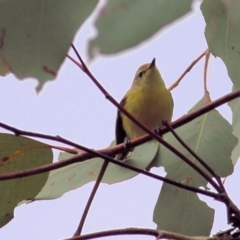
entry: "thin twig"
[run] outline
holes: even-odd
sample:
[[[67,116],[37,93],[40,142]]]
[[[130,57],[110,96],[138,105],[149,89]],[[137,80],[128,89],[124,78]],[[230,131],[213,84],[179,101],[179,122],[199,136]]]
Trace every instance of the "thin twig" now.
[[[202,57],[206,54],[207,50],[205,51],[196,59],[191,63],[179,78],[167,89],[170,91],[179,85],[179,84],[183,78],[193,67]]]
[[[220,176],[215,176],[216,179],[220,187],[221,191],[222,192],[226,192],[225,188],[222,181]]]
[[[81,64],[72,57],[71,56],[67,54],[67,57],[81,69],[82,69],[83,72],[84,70]]]
[[[142,235],[153,236],[157,238],[155,239],[164,239],[185,240],[221,240],[221,237],[217,237],[199,236],[189,236],[177,233],[172,232],[153,229],[139,228],[126,228],[124,229],[117,229],[98,232],[83,235],[66,239],[64,240],[82,240],[95,239],[105,237],[124,235],[139,235],[144,236]],[[239,236],[238,238],[234,238],[234,239],[235,240],[240,240]],[[229,240],[233,239],[233,238],[228,237],[230,238],[226,238]]]
[[[78,227],[76,231],[73,236],[77,236],[81,235],[82,230],[89,210],[92,202],[99,186],[102,179],[107,168],[109,162],[108,161],[104,161],[100,171],[97,179],[91,193],[87,203],[86,205],[82,216]]]

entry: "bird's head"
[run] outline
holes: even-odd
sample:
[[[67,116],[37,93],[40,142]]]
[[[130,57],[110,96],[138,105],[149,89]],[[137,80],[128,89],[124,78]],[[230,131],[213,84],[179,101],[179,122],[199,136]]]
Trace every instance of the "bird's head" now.
[[[133,83],[133,86],[136,87],[144,87],[148,85],[162,84],[165,86],[164,82],[158,69],[155,64],[155,58],[154,58],[151,63],[149,63],[145,64],[140,67],[139,68],[136,73],[135,76]]]

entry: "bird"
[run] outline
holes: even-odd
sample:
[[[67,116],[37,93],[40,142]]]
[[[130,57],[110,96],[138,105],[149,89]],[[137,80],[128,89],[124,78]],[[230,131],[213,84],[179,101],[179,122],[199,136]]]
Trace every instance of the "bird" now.
[[[121,100],[120,105],[124,107],[127,111],[139,121],[151,130],[159,129],[162,125],[162,121],[167,120],[165,121],[171,122],[172,117],[173,113],[174,104],[172,96],[170,92],[166,87],[164,82],[158,69],[156,66],[156,62],[155,57],[151,62],[140,66],[136,73],[132,84],[130,88]],[[141,136],[147,133],[138,126],[123,113],[118,110],[117,115],[115,129],[115,138],[116,144],[126,143],[133,139]],[[116,158],[123,160],[127,156],[126,152],[129,152],[129,150],[122,154],[118,154]]]

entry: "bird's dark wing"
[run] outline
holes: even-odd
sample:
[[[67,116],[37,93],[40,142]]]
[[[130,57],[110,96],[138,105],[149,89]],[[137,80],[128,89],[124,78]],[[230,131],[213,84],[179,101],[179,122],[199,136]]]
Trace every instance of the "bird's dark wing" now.
[[[117,115],[115,130],[115,134],[116,144],[118,144],[123,143],[126,136],[126,133],[123,127],[122,118],[120,114],[120,110],[119,112],[118,110]],[[124,97],[120,103],[120,105],[124,106],[126,101],[126,100]]]

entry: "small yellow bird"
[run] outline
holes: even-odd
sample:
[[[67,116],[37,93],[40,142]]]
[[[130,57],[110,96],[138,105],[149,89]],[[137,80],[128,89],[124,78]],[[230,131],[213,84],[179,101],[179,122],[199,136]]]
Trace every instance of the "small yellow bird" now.
[[[166,120],[170,123],[172,118],[174,105],[171,93],[166,87],[158,69],[155,64],[155,57],[150,64],[145,64],[140,67],[137,71],[132,85],[121,101],[120,104],[131,114],[138,120],[150,129],[154,130],[162,126],[162,121]],[[131,140],[140,136],[141,136],[147,133],[135,124],[125,115],[118,110],[117,116],[115,132],[116,144],[122,143],[127,139]]]

